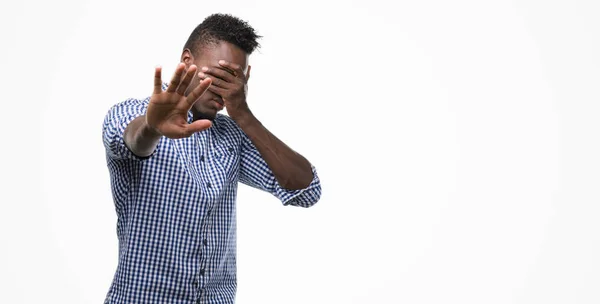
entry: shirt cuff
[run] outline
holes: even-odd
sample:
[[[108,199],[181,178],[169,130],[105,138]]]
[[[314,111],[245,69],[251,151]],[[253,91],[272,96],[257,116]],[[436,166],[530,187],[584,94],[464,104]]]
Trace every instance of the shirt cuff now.
[[[151,157],[155,154],[158,147],[155,149],[151,155],[144,157],[136,156],[125,143],[124,138],[124,132],[127,127],[133,120],[144,114],[140,114],[138,115],[128,115],[117,119],[115,129],[116,134],[115,135],[113,144],[114,144],[113,150],[117,156],[117,158],[124,159],[128,159],[142,161],[147,159]]]
[[[276,191],[277,195],[282,202],[285,207],[289,205],[293,206],[306,207],[304,208],[311,207],[319,201],[321,194],[321,186],[319,178],[315,167],[311,164],[311,169],[313,174],[313,178],[311,182],[307,187],[303,189],[291,190],[285,189],[278,185]]]

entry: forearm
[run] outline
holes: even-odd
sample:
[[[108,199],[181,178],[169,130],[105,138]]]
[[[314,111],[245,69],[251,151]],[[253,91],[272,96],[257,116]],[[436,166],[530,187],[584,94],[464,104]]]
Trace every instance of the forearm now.
[[[312,168],[308,160],[281,141],[260,123],[260,122],[249,110],[248,113],[233,118],[239,126],[249,137],[273,173],[281,187],[290,190],[304,189],[310,184],[313,178]]]
[[[146,157],[151,155],[155,150],[159,142],[161,135],[146,123],[146,117],[143,115],[132,120],[126,128],[123,136],[125,144],[134,154],[140,157]]]

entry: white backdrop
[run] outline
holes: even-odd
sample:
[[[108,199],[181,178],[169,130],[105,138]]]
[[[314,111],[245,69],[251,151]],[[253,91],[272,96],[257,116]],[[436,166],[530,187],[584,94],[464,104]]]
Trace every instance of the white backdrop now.
[[[316,165],[323,184],[323,199],[311,209],[284,207],[272,196],[241,185],[238,200],[238,303],[523,303],[600,303],[600,220],[600,104],[600,41],[599,2],[591,0],[455,1],[249,1],[58,1],[3,2],[0,12],[2,38],[0,79],[3,83],[0,216],[0,303],[102,303],[117,265],[116,221],[101,137],[101,121],[111,105],[130,97],[142,98],[151,93],[154,65],[163,65],[165,79],[171,76],[190,31],[208,15],[217,12],[231,13],[248,21],[263,36],[261,49],[251,57],[250,106],[269,129]]]

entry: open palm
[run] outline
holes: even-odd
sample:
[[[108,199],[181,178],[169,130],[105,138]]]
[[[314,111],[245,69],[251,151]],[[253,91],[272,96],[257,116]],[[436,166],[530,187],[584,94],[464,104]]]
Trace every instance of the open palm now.
[[[197,68],[194,64],[185,71],[185,65],[181,62],[177,67],[174,75],[166,91],[162,90],[161,68],[157,67],[155,71],[154,90],[147,109],[146,118],[148,125],[164,136],[175,139],[188,137],[195,133],[209,128],[212,123],[208,120],[198,120],[192,123],[188,123],[188,113],[197,99],[207,90],[211,83],[211,79],[204,79],[186,96],[184,95],[196,72]]]

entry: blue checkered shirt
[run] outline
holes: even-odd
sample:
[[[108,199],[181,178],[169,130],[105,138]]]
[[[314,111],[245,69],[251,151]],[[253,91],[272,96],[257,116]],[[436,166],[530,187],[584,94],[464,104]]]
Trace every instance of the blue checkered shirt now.
[[[321,187],[314,165],[312,167],[314,178],[307,188],[293,191],[282,188],[252,142],[229,116],[218,114],[211,128],[182,139],[161,138],[155,152],[148,158],[138,158],[125,146],[123,138],[124,130],[133,119],[145,113],[150,98],[142,100],[130,99],[113,106],[106,115],[103,126],[103,138],[117,218],[117,231],[119,247],[117,268],[104,303],[133,304],[137,303],[184,304],[200,303],[215,304],[234,303],[236,290],[236,194],[239,181],[245,184],[271,193],[285,205],[310,207],[320,199]],[[193,116],[189,113],[190,123]]]

